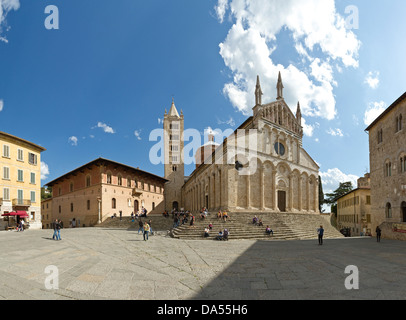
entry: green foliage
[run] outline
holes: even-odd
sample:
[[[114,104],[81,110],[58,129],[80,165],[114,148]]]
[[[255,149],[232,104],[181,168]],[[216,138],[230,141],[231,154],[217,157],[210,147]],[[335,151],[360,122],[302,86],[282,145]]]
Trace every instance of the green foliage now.
[[[326,198],[324,199],[324,203],[331,205],[331,211],[336,217],[337,215],[337,199],[350,192],[353,190],[353,186],[351,182],[343,182],[345,183],[340,183],[339,187],[332,193],[325,194]]]

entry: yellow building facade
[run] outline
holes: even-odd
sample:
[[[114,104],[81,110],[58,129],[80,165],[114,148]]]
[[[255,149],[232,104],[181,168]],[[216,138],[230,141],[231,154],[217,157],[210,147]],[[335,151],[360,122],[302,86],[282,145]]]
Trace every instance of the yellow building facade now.
[[[31,229],[42,229],[41,218],[41,153],[47,149],[28,141],[4,132],[0,132],[0,214],[2,215],[13,212],[23,213],[24,212],[29,216],[23,220],[29,223]],[[4,229],[5,226],[11,225],[17,221],[20,217],[15,216],[6,222],[3,216],[0,222],[0,228]]]

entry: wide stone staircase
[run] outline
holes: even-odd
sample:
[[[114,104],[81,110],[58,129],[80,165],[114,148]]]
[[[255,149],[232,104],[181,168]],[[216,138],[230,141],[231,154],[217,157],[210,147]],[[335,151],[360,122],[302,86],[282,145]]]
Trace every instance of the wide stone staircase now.
[[[195,225],[191,227],[188,223],[180,226],[171,231],[171,236],[175,238],[196,240],[201,239],[213,240],[221,229],[227,228],[229,232],[229,240],[238,239],[279,240],[294,240],[317,239],[317,229],[322,225],[324,229],[324,239],[339,238],[345,238],[342,234],[332,226],[326,218],[320,215],[312,215],[289,213],[242,213],[230,213],[226,222],[221,219],[218,219],[216,214],[210,214],[206,219],[201,219],[199,215],[196,215]],[[209,238],[204,238],[204,229],[210,224],[214,225]],[[254,225],[252,221],[255,215],[264,222],[262,227]],[[268,224],[274,233],[273,236],[267,235],[264,230]]]
[[[107,228],[123,229],[132,230],[139,230],[139,220],[134,219],[134,223],[130,216],[124,216],[121,221],[119,217],[113,219],[109,218],[104,221],[100,224],[94,227]],[[156,214],[151,214],[146,217],[142,217],[140,218],[143,222],[151,220],[151,225],[154,232],[161,232],[168,233],[172,228],[173,224],[173,220],[171,217],[167,217],[167,218],[162,215]]]

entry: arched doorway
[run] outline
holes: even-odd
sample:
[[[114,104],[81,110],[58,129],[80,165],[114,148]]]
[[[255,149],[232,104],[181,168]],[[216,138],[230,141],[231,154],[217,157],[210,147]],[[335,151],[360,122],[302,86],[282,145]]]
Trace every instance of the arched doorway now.
[[[404,222],[406,222],[406,202],[402,202],[401,206],[402,220]]]
[[[179,205],[177,201],[174,201],[172,206],[173,208],[174,209],[176,210],[174,211],[178,211],[179,207]]]

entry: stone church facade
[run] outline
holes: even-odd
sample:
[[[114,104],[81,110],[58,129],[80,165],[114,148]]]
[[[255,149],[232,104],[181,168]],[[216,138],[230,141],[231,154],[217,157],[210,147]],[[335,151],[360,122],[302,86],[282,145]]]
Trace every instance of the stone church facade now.
[[[255,211],[268,212],[319,213],[319,186],[318,182],[319,168],[315,162],[302,147],[303,132],[300,106],[298,102],[296,114],[294,114],[283,98],[283,86],[280,73],[277,88],[277,99],[273,102],[262,105],[262,90],[258,76],[255,94],[256,105],[253,109],[253,116],[249,117],[234,133],[226,137],[213,153],[208,155],[203,163],[197,167],[189,177],[185,177],[184,182],[179,190],[179,184],[172,184],[176,189],[181,191],[181,199],[182,207],[193,212],[199,211],[202,207],[206,207],[209,211],[227,210],[233,212]],[[165,192],[171,190],[171,183],[166,183]],[[165,150],[170,150],[170,146],[165,144]],[[183,114],[181,119],[183,127]],[[169,163],[169,169],[173,163]],[[164,177],[170,180],[169,176]]]

